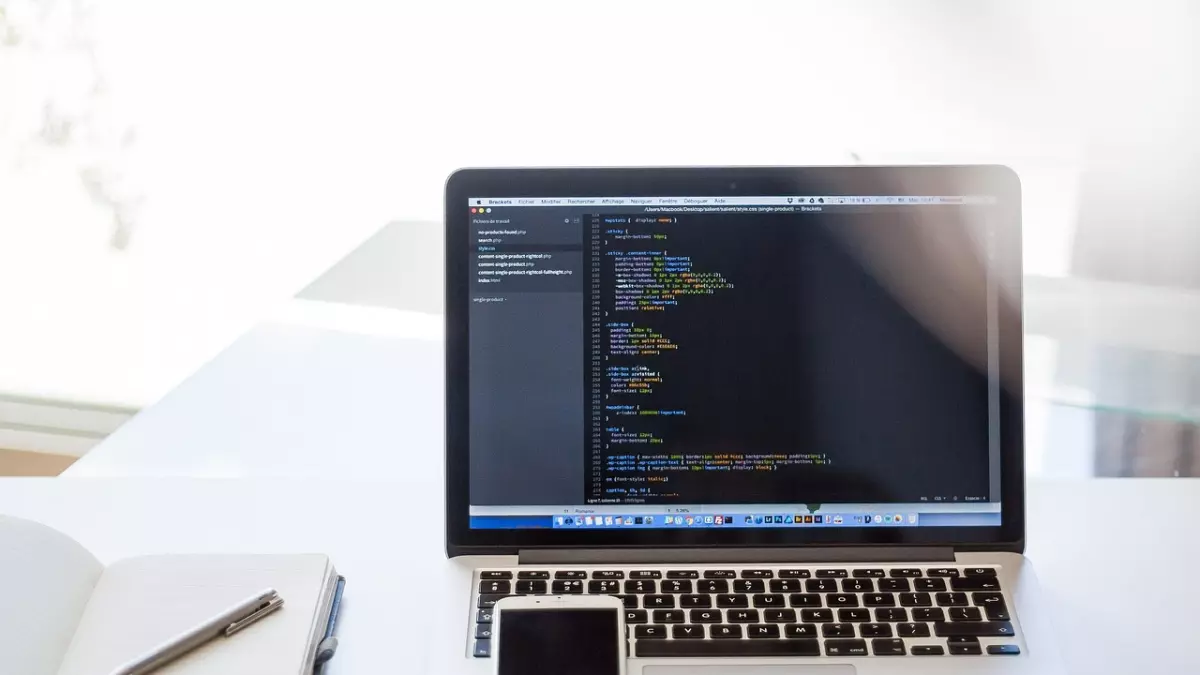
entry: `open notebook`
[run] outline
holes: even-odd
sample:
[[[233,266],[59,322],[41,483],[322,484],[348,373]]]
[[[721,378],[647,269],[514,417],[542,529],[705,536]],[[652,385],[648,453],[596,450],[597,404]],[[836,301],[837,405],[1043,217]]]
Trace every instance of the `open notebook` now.
[[[0,645],[3,656],[2,672],[26,675],[107,675],[125,662],[199,624],[267,586],[276,589],[285,602],[280,610],[231,637],[216,639],[156,672],[166,675],[307,675],[313,671],[316,648],[329,627],[338,578],[327,556],[315,554],[291,555],[171,555],[138,557],[118,561],[105,568],[90,553],[65,535],[37,523],[0,516]]]

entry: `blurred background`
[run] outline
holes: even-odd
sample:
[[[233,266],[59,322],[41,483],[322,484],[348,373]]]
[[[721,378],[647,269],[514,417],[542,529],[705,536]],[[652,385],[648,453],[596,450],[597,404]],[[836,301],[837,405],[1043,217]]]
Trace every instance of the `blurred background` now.
[[[1183,476],[1200,474],[1200,72],[1200,4],[1188,0],[1094,3],[1073,0],[735,3],[404,3],[253,0],[165,3],[142,0],[0,0],[0,474],[55,474],[180,383],[252,326],[267,319],[367,332],[441,335],[441,187],[447,174],[461,166],[1004,163],[1018,171],[1024,190],[1029,471],[1034,476]]]

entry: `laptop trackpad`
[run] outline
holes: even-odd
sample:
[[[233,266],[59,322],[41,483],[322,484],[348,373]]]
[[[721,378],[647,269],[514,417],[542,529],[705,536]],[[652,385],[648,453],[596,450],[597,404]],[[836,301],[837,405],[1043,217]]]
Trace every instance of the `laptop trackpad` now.
[[[855,675],[857,669],[851,664],[803,664],[792,665],[782,664],[760,665],[715,665],[648,665],[642,668],[643,675],[839,675]]]

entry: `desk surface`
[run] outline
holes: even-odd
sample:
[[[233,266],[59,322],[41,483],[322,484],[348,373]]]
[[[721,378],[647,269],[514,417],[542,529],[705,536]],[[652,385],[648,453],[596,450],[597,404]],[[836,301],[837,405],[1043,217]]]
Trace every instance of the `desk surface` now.
[[[250,331],[160,401],[136,416],[67,470],[67,477],[166,476],[193,477],[260,477],[373,479],[421,471],[441,472],[443,440],[443,350],[440,336],[421,326],[374,335],[269,322]]]
[[[255,327],[169,394],[114,433],[68,470],[69,476],[292,477],[372,480],[418,469],[439,470],[443,435],[443,355],[440,318],[411,312],[296,301],[272,321]],[[1192,466],[1200,466],[1200,438],[1185,423],[1200,411],[1188,384],[1200,375],[1200,361],[1192,356],[1075,345],[1068,349],[1047,338],[1027,337],[1026,464],[1030,476],[1071,477],[1098,475],[1190,475]]]
[[[72,536],[106,562],[137,554],[201,552],[327,552],[348,579],[342,650],[328,675],[382,672],[387,664],[404,665],[405,672],[425,673],[424,628],[415,607],[433,599],[422,597],[421,572],[444,563],[440,501],[428,497],[441,474],[412,474],[395,482],[271,480],[119,479],[9,479],[0,491],[0,512],[43,522]],[[1200,513],[1200,483],[1188,480],[1122,479],[1031,483],[1028,552],[1054,613],[1067,664],[1074,673],[1126,675],[1152,666],[1155,673],[1200,672],[1200,652],[1195,649],[1194,611],[1200,604],[1200,585],[1193,583],[1195,561],[1200,558],[1200,529],[1191,525],[1192,514]]]
[[[329,674],[377,672],[380,665],[404,660],[407,672],[423,672],[424,626],[409,608],[422,602],[420,572],[442,563],[442,350],[440,336],[423,329],[374,335],[273,322],[254,329],[164,399],[126,425],[68,471],[72,477],[135,477],[106,479],[10,480],[0,492],[0,511],[45,522],[74,537],[106,561],[140,553],[327,551],[349,579],[343,652]],[[1153,664],[1155,673],[1200,672],[1200,651],[1194,650],[1192,614],[1200,604],[1200,586],[1192,582],[1194,560],[1200,559],[1200,529],[1190,525],[1191,514],[1200,513],[1200,484],[1194,480],[1127,480],[1031,481],[1028,552],[1059,623],[1064,655],[1073,672],[1127,674]],[[1059,453],[1075,442],[1081,461],[1090,461],[1089,435],[1052,429],[1029,440],[1032,466],[1047,442]],[[256,478],[251,481],[191,480],[185,477]],[[360,524],[382,523],[374,532]]]

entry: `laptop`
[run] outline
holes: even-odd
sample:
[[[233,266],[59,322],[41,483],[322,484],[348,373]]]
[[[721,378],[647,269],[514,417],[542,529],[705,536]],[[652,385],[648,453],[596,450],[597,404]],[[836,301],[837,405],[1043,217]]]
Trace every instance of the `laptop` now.
[[[1024,545],[1024,507],[1020,188],[1015,173],[1002,166],[894,167],[470,169],[453,173],[446,186],[446,546],[450,562],[429,581],[444,596],[435,620],[437,672],[483,673],[492,670],[492,606],[508,595],[602,594],[619,596],[625,607],[630,673],[999,673],[1057,673],[1058,661]]]

